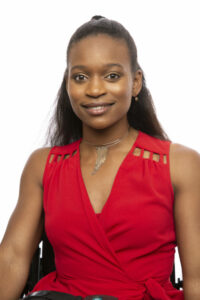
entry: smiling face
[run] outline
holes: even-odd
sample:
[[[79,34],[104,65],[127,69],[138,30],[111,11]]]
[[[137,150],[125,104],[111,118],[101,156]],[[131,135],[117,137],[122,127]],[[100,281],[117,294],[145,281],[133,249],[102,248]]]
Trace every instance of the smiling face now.
[[[131,67],[129,52],[125,41],[120,39],[116,39],[104,34],[100,34],[96,36],[89,36],[74,44],[70,50],[68,61],[67,85],[66,86],[72,107],[74,112],[82,122],[83,126],[88,126],[95,129],[104,129],[118,123],[126,122],[128,125],[127,115],[131,102],[132,96],[136,96],[139,91],[139,83],[138,76],[134,76]]]

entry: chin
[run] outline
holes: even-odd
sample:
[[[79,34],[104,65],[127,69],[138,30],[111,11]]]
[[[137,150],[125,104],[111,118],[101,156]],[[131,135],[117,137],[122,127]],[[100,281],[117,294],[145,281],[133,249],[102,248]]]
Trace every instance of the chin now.
[[[101,124],[97,124],[99,125],[88,125],[90,126],[86,125],[89,127],[95,130],[103,130],[110,127],[112,125]]]
[[[112,127],[113,126],[119,126],[125,122],[125,118],[127,121],[127,117],[123,115],[124,116],[119,116],[118,118],[110,116],[110,119],[108,116],[103,118],[104,117],[96,117],[92,119],[82,119],[82,122],[83,126],[91,128],[95,130],[104,130]]]
[[[84,124],[88,127],[89,127],[94,130],[105,130],[112,127],[113,126],[114,126],[119,122],[94,122],[89,124]]]

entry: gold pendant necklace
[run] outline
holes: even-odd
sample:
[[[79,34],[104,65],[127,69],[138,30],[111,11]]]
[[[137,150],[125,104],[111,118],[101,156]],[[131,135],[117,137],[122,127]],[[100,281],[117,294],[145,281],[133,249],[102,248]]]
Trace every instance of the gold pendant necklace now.
[[[115,145],[119,143],[128,135],[130,129],[130,125],[128,129],[128,130],[125,135],[122,136],[122,137],[115,140],[111,142],[100,145],[96,145],[85,140],[81,140],[84,142],[90,145],[95,147],[96,148],[97,156],[94,168],[91,174],[92,175],[96,174],[96,173],[99,169],[104,163],[106,161],[108,150],[108,148]]]

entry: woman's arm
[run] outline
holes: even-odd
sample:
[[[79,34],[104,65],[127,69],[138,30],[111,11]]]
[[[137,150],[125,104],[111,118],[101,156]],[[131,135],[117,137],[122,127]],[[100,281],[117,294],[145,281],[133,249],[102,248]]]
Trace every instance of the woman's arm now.
[[[9,221],[4,237],[0,246],[0,300],[14,300],[19,299],[21,293],[25,285],[28,275],[31,260],[41,238],[43,227],[43,206],[42,197],[43,193],[42,182],[43,174],[47,157],[49,152],[48,148],[40,149],[34,152],[30,157],[23,171],[20,186],[19,199],[15,209]]]
[[[185,300],[200,300],[200,155],[195,151],[186,147],[176,144],[172,144],[170,152],[170,168],[172,183],[174,187],[175,194],[174,215],[178,248],[183,272],[184,296]]]

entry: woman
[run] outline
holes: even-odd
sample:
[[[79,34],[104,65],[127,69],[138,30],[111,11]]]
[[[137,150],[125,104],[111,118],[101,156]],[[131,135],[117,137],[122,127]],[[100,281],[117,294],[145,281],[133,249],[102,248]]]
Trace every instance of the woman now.
[[[67,66],[59,93],[55,117],[50,134],[52,148],[39,149],[30,156],[22,174],[19,199],[17,206],[9,222],[8,227],[0,248],[0,300],[17,300],[26,282],[32,256],[40,240],[45,218],[45,230],[54,249],[56,270],[40,280],[27,298],[34,299],[79,299],[91,295],[106,295],[103,299],[147,299],[177,299],[193,300],[200,299],[200,257],[199,253],[200,239],[200,158],[198,153],[181,145],[171,143],[158,122],[149,93],[146,87],[143,73],[137,61],[137,50],[131,36],[120,23],[96,16],[76,30],[69,43],[67,53]],[[178,245],[183,272],[184,292],[175,290],[169,281],[174,259],[174,247]]]

